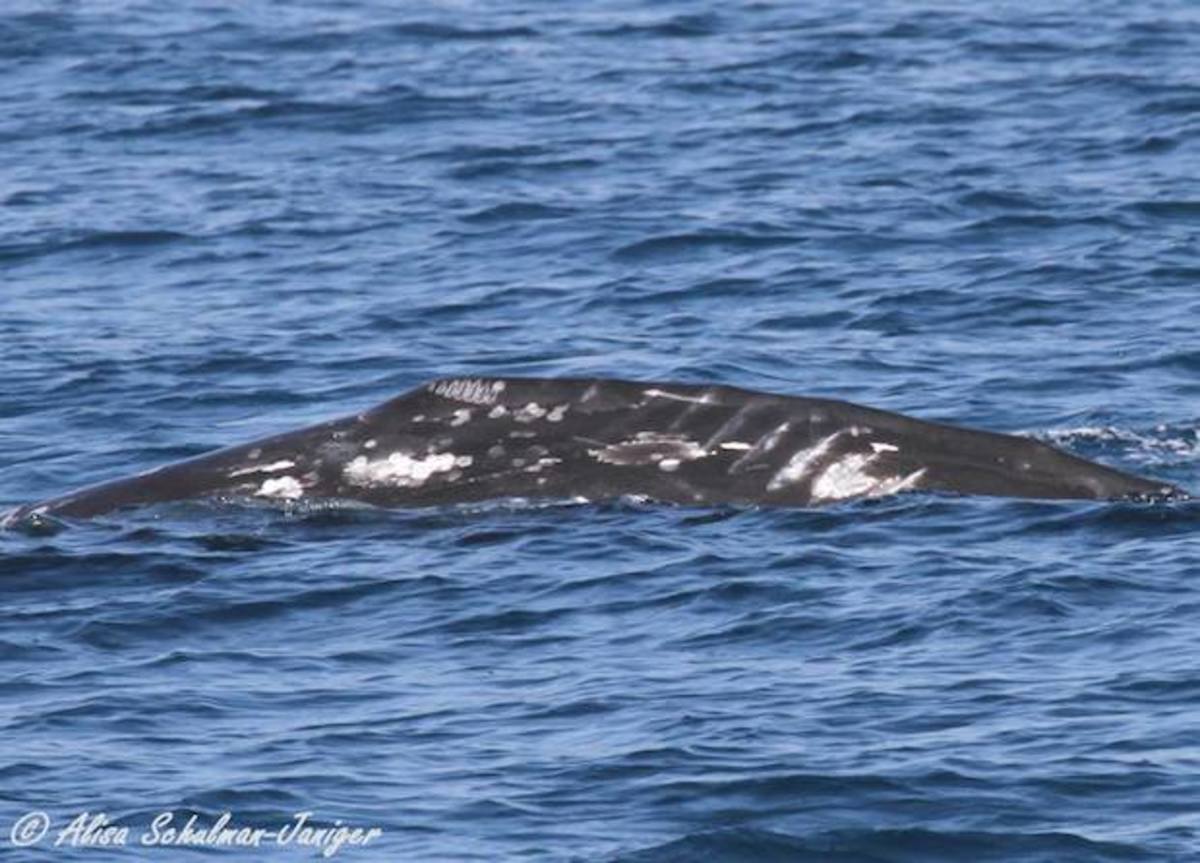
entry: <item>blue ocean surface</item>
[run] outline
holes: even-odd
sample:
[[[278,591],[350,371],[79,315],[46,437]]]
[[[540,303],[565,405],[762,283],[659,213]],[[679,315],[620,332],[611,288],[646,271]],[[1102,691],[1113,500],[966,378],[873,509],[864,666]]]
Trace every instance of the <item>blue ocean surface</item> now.
[[[165,3],[14,0],[0,7],[0,510],[210,450],[361,410],[440,375],[602,376],[707,383],[844,399],[942,421],[1035,436],[1087,458],[1200,490],[1200,7],[1187,1],[995,4],[899,2],[333,2]],[[1054,502],[909,494],[818,509],[689,508],[642,501],[497,503],[423,510],[185,502],[0,533],[0,858],[10,860],[624,861],[916,862],[1200,860],[1200,505]],[[318,826],[381,830],[365,846],[273,841],[243,848],[141,844],[156,818],[277,830],[302,813]],[[69,824],[82,814],[130,828],[127,843],[98,847]]]

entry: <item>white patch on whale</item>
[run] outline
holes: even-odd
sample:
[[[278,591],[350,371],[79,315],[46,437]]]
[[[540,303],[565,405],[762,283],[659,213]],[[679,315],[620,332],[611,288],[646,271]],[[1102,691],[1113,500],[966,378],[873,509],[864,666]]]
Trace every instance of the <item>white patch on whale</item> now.
[[[644,395],[654,398],[661,398],[700,404],[711,404],[713,400],[710,394],[706,393],[700,396],[692,396],[679,394],[666,391],[655,388],[644,390]]]
[[[403,452],[394,452],[384,458],[372,460],[359,455],[343,468],[343,477],[352,484],[360,486],[374,486],[419,487],[435,474],[451,472],[455,467],[467,467],[474,461],[470,455],[456,457],[453,453],[431,454],[419,460]]]
[[[514,418],[517,422],[524,423],[528,423],[541,418],[546,415],[547,411],[535,402],[530,402],[514,414]]]
[[[840,430],[823,438],[813,445],[797,451],[782,468],[777,471],[768,482],[766,487],[767,491],[776,491],[787,485],[795,484],[805,479],[818,461],[828,454],[833,444],[848,432]]]
[[[653,432],[639,432],[632,439],[606,445],[603,449],[588,449],[589,454],[602,463],[618,465],[638,465],[658,462],[664,471],[675,469],[671,467],[662,467],[663,461],[674,461],[677,469],[679,462],[695,460],[707,456],[711,453],[695,442],[687,439],[680,435],[672,435]]]
[[[783,436],[791,430],[791,422],[785,421],[762,437],[739,458],[730,465],[728,473],[737,473],[750,468],[757,459],[774,449],[779,443]]]
[[[543,468],[552,466],[557,464],[561,464],[563,459],[554,457],[545,457],[539,459],[534,464],[524,467],[525,472],[540,472]]]
[[[879,485],[879,480],[866,474],[864,469],[875,460],[876,456],[862,453],[852,453],[827,466],[813,482],[811,493],[813,500],[820,501],[842,500],[867,494]]]
[[[304,489],[301,483],[295,477],[285,476],[266,479],[255,493],[256,496],[293,500],[302,497],[304,493]]]
[[[927,468],[921,468],[905,476],[897,476],[880,481],[877,486],[867,494],[871,497],[879,497],[913,489],[926,472]]]
[[[262,465],[254,465],[235,470],[227,474],[228,478],[233,478],[250,474],[259,473],[272,473],[290,469],[295,467],[295,462],[290,460],[281,460],[270,464]]]
[[[487,381],[480,379],[453,379],[436,381],[429,386],[430,391],[436,395],[452,400],[478,405],[491,405],[495,403],[499,395],[506,387],[506,383],[502,381]]]
[[[811,501],[815,503],[838,501],[864,496],[877,497],[913,488],[926,472],[924,468],[903,476],[880,477],[869,474],[867,469],[885,453],[899,452],[899,447],[888,443],[868,442],[872,452],[851,452],[822,467],[822,462],[845,436],[860,437],[866,430],[856,426],[830,434],[809,447],[798,451],[768,482],[767,491],[774,491],[812,477],[810,493]]]
[[[877,455],[853,453],[827,467],[814,482],[812,488],[812,499],[816,502],[838,501],[861,496],[879,497],[913,488],[927,470],[923,468],[904,476],[872,477],[865,472],[865,468],[877,459]]]

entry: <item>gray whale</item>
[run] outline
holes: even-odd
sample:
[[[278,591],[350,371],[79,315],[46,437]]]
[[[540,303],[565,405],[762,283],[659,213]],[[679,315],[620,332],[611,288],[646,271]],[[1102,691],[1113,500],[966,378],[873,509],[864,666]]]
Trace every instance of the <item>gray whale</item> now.
[[[1056,499],[1157,499],[1187,496],[1174,486],[1093,463],[1032,439],[940,424],[835,400],[774,395],[729,387],[596,379],[461,378],[436,380],[360,414],[214,452],[132,477],[97,485],[18,509],[4,520],[9,525],[38,514],[87,518],[124,507],[204,497],[288,500],[343,498],[381,506],[429,506],[503,498],[603,499],[629,495],[682,504],[806,506],[913,491]]]

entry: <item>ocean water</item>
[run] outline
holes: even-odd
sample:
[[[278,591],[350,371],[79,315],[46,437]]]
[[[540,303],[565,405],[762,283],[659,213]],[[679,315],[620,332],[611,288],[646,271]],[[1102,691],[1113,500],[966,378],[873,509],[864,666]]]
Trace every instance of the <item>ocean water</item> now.
[[[597,375],[724,384],[850,400],[945,421],[1038,436],[1086,457],[1200,490],[1200,10],[1184,0],[1139,3],[661,2],[22,2],[0,8],[0,509],[237,442],[353,412],[439,375]],[[405,861],[1185,861],[1200,858],[1200,509],[1195,502],[1145,505],[909,495],[812,510],[693,509],[634,502],[485,506],[413,511],[176,504],[0,536],[0,856],[5,860],[324,859],[298,840],[238,849],[143,846],[154,819],[275,829],[307,811],[312,823],[383,831],[333,859]],[[130,829],[126,846],[97,847],[68,826],[83,813]]]

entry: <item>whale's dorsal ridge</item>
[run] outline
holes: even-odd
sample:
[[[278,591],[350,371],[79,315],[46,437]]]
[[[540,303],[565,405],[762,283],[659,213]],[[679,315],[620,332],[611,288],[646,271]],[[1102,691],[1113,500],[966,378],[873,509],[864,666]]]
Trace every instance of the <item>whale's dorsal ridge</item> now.
[[[9,521],[32,513],[84,517],[126,506],[209,496],[274,499],[348,498],[382,506],[428,506],[506,497],[596,500],[626,495],[677,503],[809,506],[918,490],[1038,498],[1141,498],[1183,495],[1179,488],[1090,462],[1029,438],[949,426],[837,400],[771,394],[727,386],[598,378],[542,378],[459,376],[436,379],[359,414],[219,451],[130,478],[88,488],[20,509]]]

